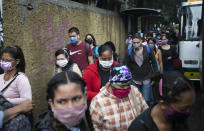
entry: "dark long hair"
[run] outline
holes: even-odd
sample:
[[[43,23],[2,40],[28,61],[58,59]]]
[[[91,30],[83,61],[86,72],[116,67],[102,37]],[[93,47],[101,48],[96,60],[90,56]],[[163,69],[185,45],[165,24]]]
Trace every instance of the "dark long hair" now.
[[[108,41],[104,43],[104,45],[108,46],[113,50],[111,51],[116,52],[116,49],[114,43],[112,41]]]
[[[2,55],[5,53],[9,53],[15,60],[19,59],[20,61],[18,65],[16,66],[17,72],[21,72],[25,73],[25,69],[26,67],[24,55],[21,48],[19,46],[16,45],[12,46],[7,46],[4,50],[3,48]]]
[[[155,83],[152,86],[152,87],[154,90],[155,96],[157,96],[158,100],[163,100],[169,103],[175,102],[179,101],[178,96],[182,93],[189,90],[193,90],[194,89],[192,84],[182,73],[175,71],[171,71],[167,72],[163,73],[165,74],[160,74],[159,72],[152,74],[151,79]],[[159,90],[159,83],[162,78],[162,97]]]
[[[47,93],[47,100],[51,99],[53,101],[55,96],[55,94],[54,96],[56,90],[57,90],[60,85],[68,84],[72,82],[73,83],[79,84],[81,88],[82,93],[85,93],[86,89],[85,90],[86,84],[82,78],[76,73],[71,71],[65,71],[67,72],[62,72],[57,74],[52,78],[51,79],[48,84]]]
[[[156,40],[152,38],[149,38],[147,41],[148,45],[150,40],[153,41],[154,45],[156,44]],[[153,50],[155,53],[156,55],[157,50],[155,45],[153,49]]]
[[[113,51],[110,46],[106,45],[101,45],[98,50],[99,56],[103,56],[101,55],[106,51],[111,51],[109,52],[113,53]]]
[[[93,46],[96,46],[96,40],[93,34],[87,34],[85,37],[85,43],[87,40],[87,36],[91,36],[93,40]]]

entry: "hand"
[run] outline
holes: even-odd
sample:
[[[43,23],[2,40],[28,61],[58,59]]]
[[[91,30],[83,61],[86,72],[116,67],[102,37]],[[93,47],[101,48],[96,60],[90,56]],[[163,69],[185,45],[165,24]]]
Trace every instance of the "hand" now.
[[[172,59],[171,55],[170,57],[166,58],[169,60]]]
[[[27,100],[23,101],[20,105],[18,105],[21,110],[21,112],[25,113],[31,111],[33,109],[34,105],[31,100]]]
[[[110,87],[110,82],[107,82],[105,85],[106,88]]]
[[[33,109],[34,105],[31,101],[32,100],[25,100],[25,101],[18,105],[8,109],[4,111],[4,122],[6,122],[11,119],[15,117],[20,113],[24,113],[28,112]]]

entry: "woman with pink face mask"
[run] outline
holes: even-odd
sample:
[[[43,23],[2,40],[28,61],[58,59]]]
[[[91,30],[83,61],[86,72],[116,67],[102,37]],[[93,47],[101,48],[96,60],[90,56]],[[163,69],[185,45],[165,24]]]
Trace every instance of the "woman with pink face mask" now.
[[[166,36],[167,35],[162,35],[161,46],[159,48],[161,51],[162,56],[163,68],[163,72],[169,71],[173,71],[174,69],[173,60],[178,57],[178,54],[176,50],[176,47],[173,46],[168,44],[168,40]]]
[[[134,130],[143,131],[188,131],[191,129],[187,126],[192,125],[188,124],[187,119],[191,114],[192,113],[191,109],[195,99],[195,92],[194,87],[193,87],[191,82],[181,73],[174,71],[170,71],[162,74],[158,73],[153,74],[152,77],[153,85],[152,85],[155,90],[155,94],[158,98],[157,102],[151,106],[151,107],[146,110],[134,120],[128,130],[129,131],[136,131]]]
[[[87,123],[85,115],[85,112],[87,108],[87,102],[86,85],[82,78],[76,73],[75,72],[67,71],[68,72],[63,72],[59,73],[56,75],[49,81],[47,91],[47,99],[50,109],[41,114],[37,120],[35,124],[37,131],[89,131],[88,123]]]
[[[2,53],[0,64],[1,68],[4,70],[4,74],[0,75],[0,92],[2,92],[3,96],[10,102],[15,105],[21,104],[23,101],[28,100],[26,99],[32,100],[32,95],[31,86],[29,82],[28,78],[25,74],[25,62],[24,55],[20,47],[16,45],[14,46],[9,46],[4,49]]]
[[[112,68],[111,67],[109,82],[100,90],[99,94],[94,97],[91,102],[90,109],[90,113],[92,120],[93,126],[96,131],[117,131],[115,130],[122,131],[126,131],[133,120],[140,114],[148,107],[144,99],[139,91],[135,86],[131,86],[130,83],[131,85],[132,76],[127,67],[122,65],[117,65]]]

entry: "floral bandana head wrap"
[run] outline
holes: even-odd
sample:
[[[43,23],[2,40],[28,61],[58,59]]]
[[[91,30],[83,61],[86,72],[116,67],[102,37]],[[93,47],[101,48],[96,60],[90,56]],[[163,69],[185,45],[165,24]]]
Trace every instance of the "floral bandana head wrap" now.
[[[120,85],[124,83],[130,82],[132,80],[132,76],[130,71],[128,70],[127,66],[121,65],[119,66],[115,66],[112,68],[111,68],[110,72],[110,76],[109,80],[112,85]]]

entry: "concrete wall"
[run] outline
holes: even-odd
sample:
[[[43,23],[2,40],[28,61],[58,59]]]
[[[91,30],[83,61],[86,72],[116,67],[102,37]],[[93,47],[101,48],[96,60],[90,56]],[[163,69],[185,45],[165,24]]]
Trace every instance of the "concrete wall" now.
[[[124,24],[122,18],[116,13],[77,3],[64,0],[56,1],[58,0],[39,0],[32,4],[34,5],[34,9],[32,11],[28,11],[22,4],[26,3],[26,0],[22,1],[23,0],[5,0],[3,4],[4,34],[5,46],[15,44],[21,46],[23,50],[25,57],[27,66],[26,73],[30,80],[32,87],[33,95],[33,99],[36,104],[35,115],[37,115],[43,110],[47,107],[46,99],[46,85],[49,80],[52,76],[54,61],[54,52],[58,49],[63,47],[67,44],[68,38],[67,30],[71,27],[75,26],[79,28],[81,32],[81,39],[84,39],[85,34],[90,33],[94,33],[98,45],[102,44],[106,41],[111,40],[116,44],[117,51],[120,55],[124,53],[124,40],[126,32]]]

